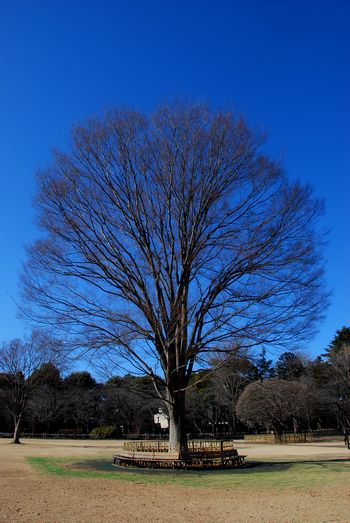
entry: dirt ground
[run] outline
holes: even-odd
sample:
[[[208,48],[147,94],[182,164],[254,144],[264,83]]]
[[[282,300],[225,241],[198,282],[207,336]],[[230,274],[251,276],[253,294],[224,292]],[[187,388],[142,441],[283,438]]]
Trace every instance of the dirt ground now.
[[[40,440],[24,440],[23,445],[12,445],[9,440],[0,439],[0,522],[19,523],[123,523],[140,522],[144,523],[163,522],[209,523],[256,522],[262,523],[275,522],[310,522],[325,523],[338,522],[345,523],[350,522],[350,476],[347,484],[338,486],[283,490],[235,488],[221,490],[212,488],[185,487],[176,485],[153,485],[140,482],[132,483],[121,480],[61,477],[39,473],[25,462],[26,456],[41,457],[60,457],[95,458],[111,456],[118,450],[115,442]],[[237,442],[237,447],[241,454],[247,454],[250,459],[268,458],[274,460],[289,458],[293,459],[349,459],[349,452],[341,441],[311,444],[287,445],[250,445]]]

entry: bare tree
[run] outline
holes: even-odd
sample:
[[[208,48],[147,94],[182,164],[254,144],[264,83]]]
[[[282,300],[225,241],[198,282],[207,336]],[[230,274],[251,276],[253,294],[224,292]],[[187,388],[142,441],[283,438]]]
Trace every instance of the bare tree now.
[[[211,365],[215,367],[219,367],[212,380],[213,389],[218,403],[224,407],[227,411],[230,421],[232,432],[236,432],[236,406],[239,398],[245,388],[256,376],[256,369],[253,364],[249,361],[247,355],[237,354],[228,359],[223,360],[222,356],[211,360]]]
[[[51,363],[47,363],[43,365],[31,375],[31,380],[35,379],[38,385],[28,404],[28,414],[32,422],[32,433],[36,432],[36,428],[37,424],[46,429],[46,433],[50,433],[51,424],[57,420],[62,412],[63,408],[63,401],[62,394],[63,384],[59,369]]]
[[[14,443],[19,443],[20,428],[24,411],[35,389],[41,384],[44,377],[44,369],[49,367],[44,365],[50,363],[57,364],[61,358],[60,343],[44,334],[38,331],[33,331],[30,337],[24,341],[16,339],[2,345],[0,349],[0,366],[3,397],[6,407],[13,419],[14,429]],[[41,369],[41,372],[35,372]]]
[[[38,174],[39,191],[36,201],[41,228],[47,235],[30,247],[23,279],[23,293],[26,303],[33,307],[25,313],[36,320],[70,331],[78,347],[99,349],[100,357],[124,359],[126,366],[154,378],[162,373],[165,395],[159,392],[167,406],[170,419],[170,442],[172,447],[186,443],[185,412],[185,393],[192,373],[205,365],[212,351],[230,352],[232,346],[246,347],[288,343],[311,334],[324,309],[327,298],[322,286],[321,238],[315,226],[323,205],[314,199],[310,188],[288,182],[281,168],[259,152],[262,140],[243,121],[225,113],[214,113],[199,105],[175,104],[161,108],[149,116],[130,111],[111,111],[101,118],[74,129],[71,150],[66,154],[55,151],[51,167]]]
[[[337,348],[336,350],[330,351],[328,358],[330,375],[330,380],[328,386],[328,401],[330,400],[337,409],[338,419],[341,425],[346,427],[350,426],[350,342],[342,342]]]
[[[302,383],[294,381],[287,381],[275,379],[271,379],[264,382],[255,382],[248,385],[239,399],[237,405],[237,414],[240,419],[249,426],[253,426],[258,425],[264,427],[271,427],[279,434],[289,427],[287,425],[293,423],[293,428],[296,433],[299,421],[307,420],[307,407],[308,395],[307,386]]]
[[[101,407],[102,415],[104,423],[115,424],[121,429],[120,434],[128,433],[139,434],[142,432],[147,433],[154,433],[155,428],[154,421],[154,415],[162,404],[159,398],[155,393],[152,381],[149,377],[136,377],[131,375],[127,375],[122,378],[116,376],[108,380],[103,387],[103,401]]]

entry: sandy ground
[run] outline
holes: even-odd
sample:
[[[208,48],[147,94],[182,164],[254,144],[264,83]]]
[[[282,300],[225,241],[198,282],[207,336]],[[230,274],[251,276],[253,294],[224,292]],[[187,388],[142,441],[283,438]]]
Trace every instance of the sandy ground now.
[[[31,523],[79,523],[184,522],[188,523],[275,522],[310,522],[325,523],[338,522],[345,523],[350,522],[350,476],[348,484],[342,486],[295,489],[279,491],[271,489],[218,489],[146,484],[104,479],[68,478],[41,474],[25,463],[25,456],[89,457],[94,458],[112,456],[117,450],[117,446],[112,442],[37,440],[24,440],[24,444],[17,446],[10,444],[9,440],[0,439],[0,522]],[[349,452],[340,441],[282,446],[257,445],[236,443],[241,454],[248,454],[250,459],[268,458],[274,460],[294,458],[307,459],[349,459]]]

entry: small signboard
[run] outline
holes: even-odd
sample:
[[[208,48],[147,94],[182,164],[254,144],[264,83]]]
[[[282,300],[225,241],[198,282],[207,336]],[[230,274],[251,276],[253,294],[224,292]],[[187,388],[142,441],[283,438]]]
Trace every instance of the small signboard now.
[[[155,424],[159,424],[162,429],[166,429],[169,427],[169,423],[167,415],[165,414],[161,408],[160,408],[158,412],[154,416],[154,422]]]

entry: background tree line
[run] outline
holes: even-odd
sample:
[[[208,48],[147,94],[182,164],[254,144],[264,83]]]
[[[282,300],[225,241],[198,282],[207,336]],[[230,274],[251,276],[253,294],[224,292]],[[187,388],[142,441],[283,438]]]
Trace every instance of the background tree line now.
[[[220,357],[212,359],[210,368],[193,375],[187,397],[187,431],[192,434],[227,434],[258,430],[279,432],[324,429],[340,429],[350,426],[350,328],[345,327],[339,330],[323,355],[313,359],[308,359],[294,352],[285,352],[274,362],[268,358],[264,349],[256,360],[238,354],[227,361],[220,362]],[[60,371],[60,362],[52,357],[59,344],[35,332],[27,343],[16,340],[3,345],[0,354],[0,433],[17,432],[19,422],[22,432],[37,434],[53,433],[70,434],[88,434],[97,427],[113,427],[113,436],[122,437],[127,434],[161,433],[165,430],[154,424],[153,417],[162,405],[155,393],[151,379],[146,376],[136,377],[129,374],[114,377],[100,383],[87,371],[72,372]]]

